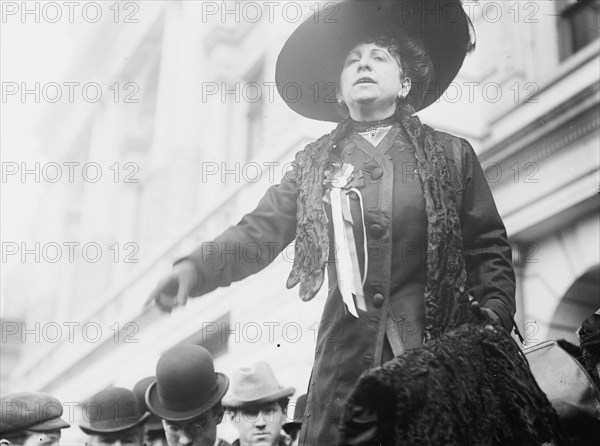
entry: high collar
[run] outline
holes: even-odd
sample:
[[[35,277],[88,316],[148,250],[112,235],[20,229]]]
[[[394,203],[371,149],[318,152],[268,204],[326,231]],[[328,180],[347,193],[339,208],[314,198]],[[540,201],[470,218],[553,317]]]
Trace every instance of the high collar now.
[[[370,122],[362,122],[356,121],[352,119],[351,122],[352,128],[358,132],[364,132],[368,130],[368,129],[380,127],[391,126],[397,122],[397,118],[393,115],[389,117],[382,120]]]

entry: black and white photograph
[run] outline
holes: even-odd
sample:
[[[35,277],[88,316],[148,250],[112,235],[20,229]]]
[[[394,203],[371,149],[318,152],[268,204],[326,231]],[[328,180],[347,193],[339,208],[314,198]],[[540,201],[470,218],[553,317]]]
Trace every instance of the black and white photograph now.
[[[0,0],[0,326],[0,446],[598,446],[600,433],[600,0]]]

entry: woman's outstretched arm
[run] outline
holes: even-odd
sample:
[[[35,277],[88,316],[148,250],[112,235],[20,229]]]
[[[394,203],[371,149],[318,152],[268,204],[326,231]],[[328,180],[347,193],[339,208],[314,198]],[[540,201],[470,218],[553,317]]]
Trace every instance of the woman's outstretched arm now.
[[[175,307],[185,305],[189,296],[200,296],[220,287],[227,286],[261,270],[273,261],[276,256],[295,239],[296,223],[296,208],[297,192],[295,180],[296,172],[293,168],[285,174],[280,184],[270,187],[253,211],[245,215],[238,224],[229,228],[211,242],[205,242],[188,255],[176,261],[170,274],[161,281],[150,295],[148,303],[155,302],[161,310],[169,312]]]

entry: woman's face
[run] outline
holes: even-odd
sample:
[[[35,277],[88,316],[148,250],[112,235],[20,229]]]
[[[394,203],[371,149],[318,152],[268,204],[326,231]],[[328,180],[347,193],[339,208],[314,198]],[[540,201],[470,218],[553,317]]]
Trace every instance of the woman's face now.
[[[398,61],[386,48],[373,43],[360,43],[349,52],[344,62],[340,78],[340,91],[338,95],[348,107],[351,113],[357,107],[361,108],[367,106],[384,109],[390,108],[394,109],[396,99],[400,94],[404,94],[402,81],[404,77]]]

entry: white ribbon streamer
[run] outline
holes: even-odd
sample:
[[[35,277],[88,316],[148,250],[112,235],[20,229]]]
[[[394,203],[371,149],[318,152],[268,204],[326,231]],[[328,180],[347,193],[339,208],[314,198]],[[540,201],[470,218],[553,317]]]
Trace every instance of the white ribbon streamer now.
[[[352,165],[346,165],[344,171],[332,183],[333,187],[330,191],[330,200],[336,247],[336,268],[339,288],[344,302],[349,312],[355,317],[359,317],[356,306],[365,312],[367,308],[363,288],[365,282],[368,263],[366,229],[364,225],[364,211],[362,197],[358,189],[352,188],[347,191],[343,188],[348,184],[348,180],[353,171]],[[349,192],[357,193],[361,209],[364,243],[365,267],[365,273],[362,281],[359,267],[358,256],[353,230],[353,222],[350,210]],[[356,296],[356,305],[354,298]]]

